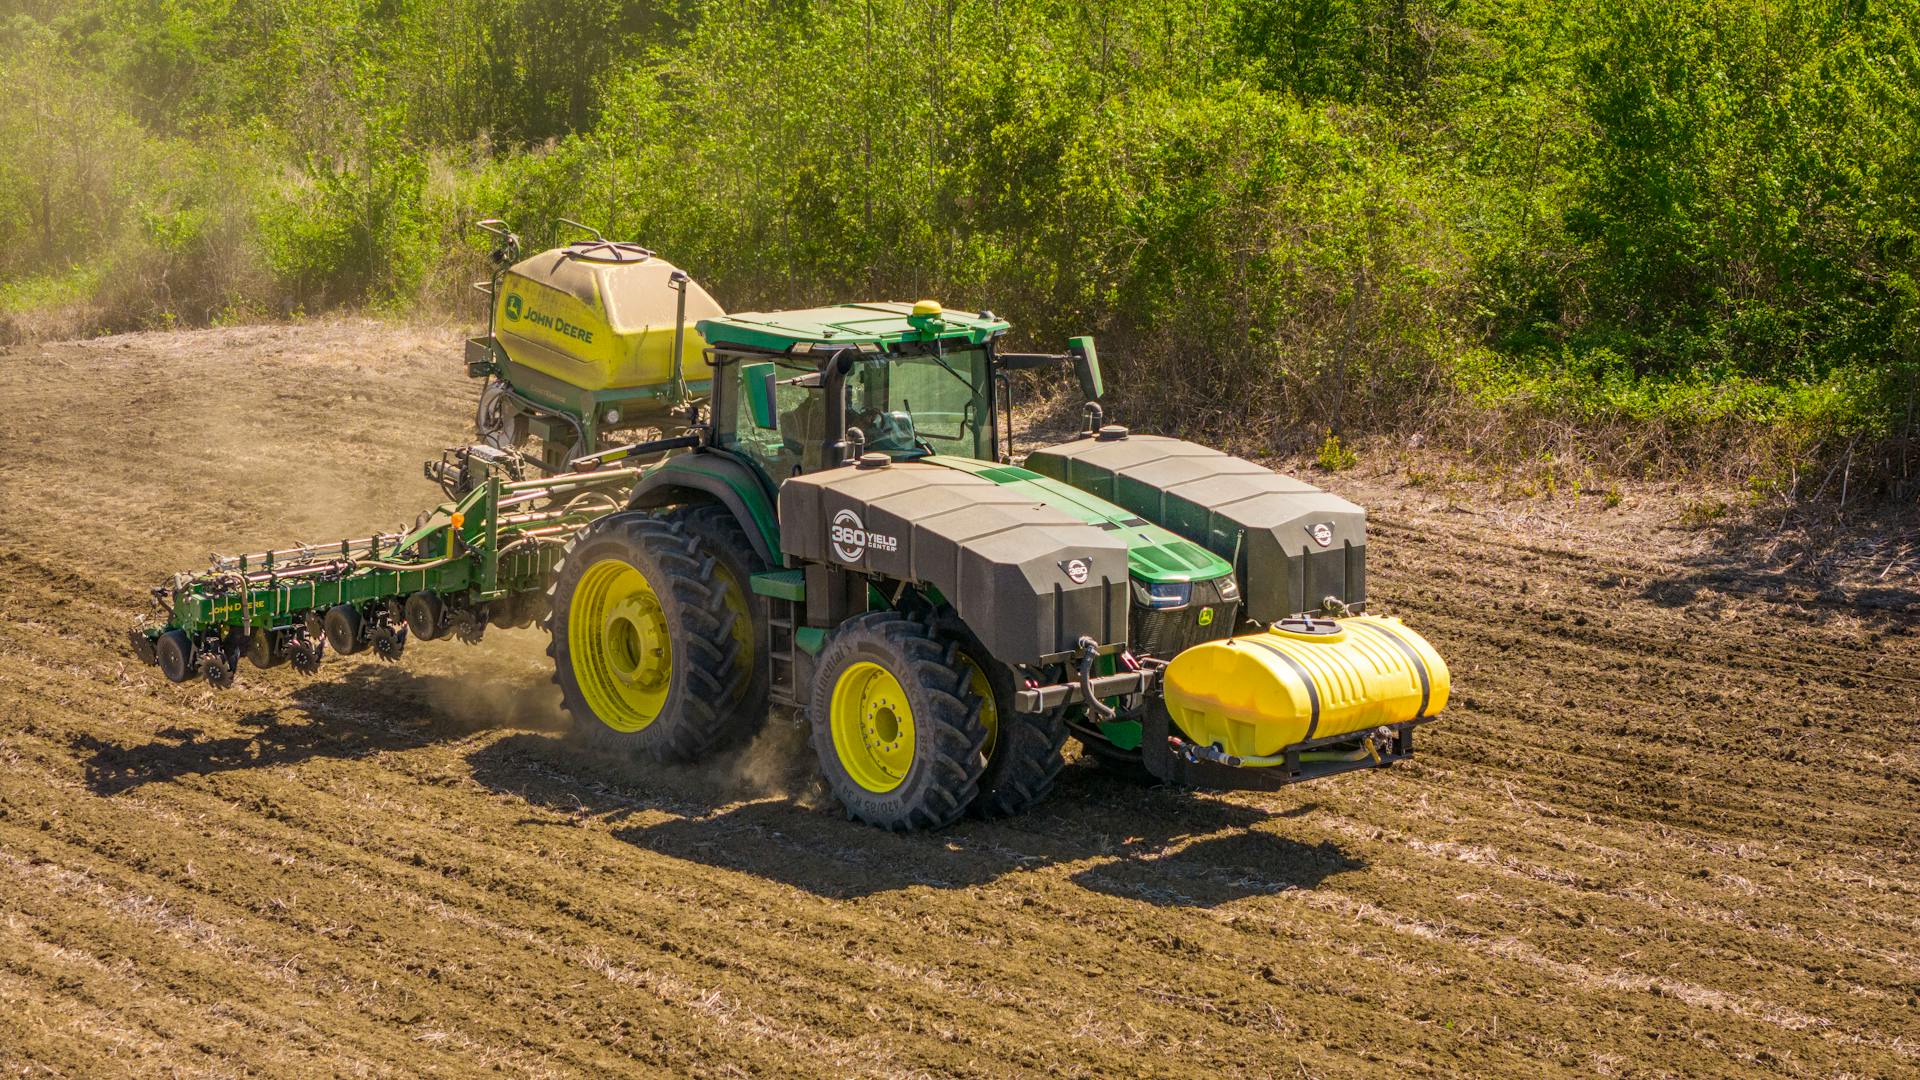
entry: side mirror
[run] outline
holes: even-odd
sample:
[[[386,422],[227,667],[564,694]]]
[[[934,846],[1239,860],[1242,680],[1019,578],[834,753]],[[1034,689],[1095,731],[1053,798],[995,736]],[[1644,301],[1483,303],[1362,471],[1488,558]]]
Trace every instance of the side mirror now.
[[[1089,336],[1080,336],[1069,339],[1068,348],[1084,400],[1096,401],[1103,396],[1103,381],[1093,337]]]
[[[775,364],[768,362],[744,364],[740,372],[741,382],[751,420],[756,427],[763,429],[777,429],[777,421],[775,401]]]

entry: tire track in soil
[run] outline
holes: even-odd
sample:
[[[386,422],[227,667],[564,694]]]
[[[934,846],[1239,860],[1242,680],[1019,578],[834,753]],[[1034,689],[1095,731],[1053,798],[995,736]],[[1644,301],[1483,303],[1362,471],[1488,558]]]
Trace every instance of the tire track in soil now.
[[[1872,609],[1675,528],[1677,497],[1636,488],[1618,509],[1521,504],[1464,514],[1388,472],[1336,477],[1332,486],[1372,509],[1374,598],[1434,640],[1455,670],[1456,702],[1408,766],[1265,794],[1187,795],[1128,786],[1076,765],[1036,814],[924,836],[879,835],[740,777],[747,764],[649,773],[578,755],[560,740],[535,633],[412,650],[398,668],[339,660],[318,680],[248,670],[232,692],[173,686],[122,656],[120,632],[159,575],[223,550],[393,527],[432,501],[416,464],[461,436],[472,405],[453,330],[342,322],[113,338],[0,353],[0,695],[0,1007],[0,1064],[66,1073],[343,1075],[573,1075],[640,1070],[685,1075],[1594,1075],[1900,1075],[1920,1070],[1915,715],[1920,679],[1910,582],[1881,585]]]

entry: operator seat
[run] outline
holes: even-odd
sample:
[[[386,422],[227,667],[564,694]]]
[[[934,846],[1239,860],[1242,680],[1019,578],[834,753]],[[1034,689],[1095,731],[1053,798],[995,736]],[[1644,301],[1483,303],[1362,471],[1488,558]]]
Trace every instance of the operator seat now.
[[[802,471],[813,471],[821,467],[823,445],[826,440],[825,419],[826,409],[819,390],[809,390],[797,408],[778,416],[778,424],[782,442],[781,461],[785,472]]]

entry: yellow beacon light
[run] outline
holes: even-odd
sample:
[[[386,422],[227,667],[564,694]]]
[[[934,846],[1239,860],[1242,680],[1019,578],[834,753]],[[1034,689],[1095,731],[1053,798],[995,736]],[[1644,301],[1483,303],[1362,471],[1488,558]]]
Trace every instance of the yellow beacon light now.
[[[930,299],[924,299],[915,303],[907,321],[922,332],[930,330],[943,322],[944,310],[940,302]]]

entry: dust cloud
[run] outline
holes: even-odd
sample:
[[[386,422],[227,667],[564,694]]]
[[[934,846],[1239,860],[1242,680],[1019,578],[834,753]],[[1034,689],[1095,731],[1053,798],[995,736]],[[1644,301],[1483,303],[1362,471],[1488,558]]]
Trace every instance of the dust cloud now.
[[[742,799],[782,798],[808,809],[818,808],[826,803],[824,788],[818,777],[814,753],[809,742],[809,729],[803,713],[775,708],[755,737],[742,749],[707,768],[712,780],[730,795]]]
[[[572,727],[552,678],[552,662],[546,653],[548,634],[534,628],[509,631],[489,630],[480,645],[436,642],[421,651],[419,664],[410,650],[404,662],[415,667],[419,698],[450,726],[464,732],[500,729],[564,734]],[[660,782],[718,801],[782,799],[810,809],[827,802],[803,713],[774,707],[757,733],[744,745],[715,755],[711,760],[683,766],[666,766],[613,754],[587,754],[625,777]],[[587,753],[586,748],[575,745],[572,753]]]
[[[438,669],[421,675],[425,700],[433,709],[465,731],[501,728],[562,732],[567,726],[558,691],[551,681],[551,663],[546,654],[548,635],[537,628],[506,631],[490,629],[480,643],[472,646],[435,641],[429,649],[434,654],[423,667]]]

